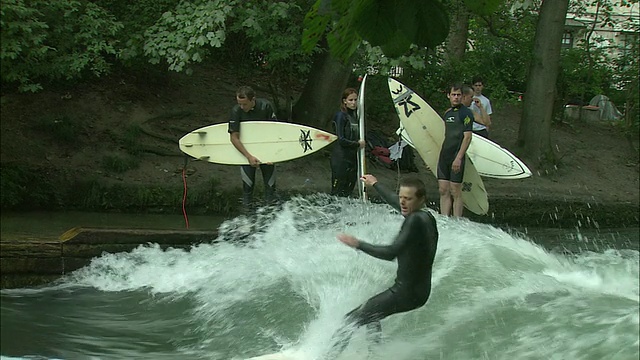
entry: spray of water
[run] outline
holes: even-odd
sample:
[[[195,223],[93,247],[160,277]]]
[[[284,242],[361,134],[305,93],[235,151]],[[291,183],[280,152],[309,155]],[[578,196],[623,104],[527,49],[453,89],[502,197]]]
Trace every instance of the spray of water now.
[[[129,253],[109,254],[96,259],[90,265],[66,278],[57,288],[91,289],[103,293],[145,293],[152,303],[186,303],[182,324],[186,331],[174,334],[174,346],[180,354],[219,359],[240,359],[281,350],[305,359],[320,359],[330,348],[332,335],[342,324],[344,314],[392,284],[397,264],[376,259],[350,249],[336,240],[336,233],[346,232],[372,243],[389,243],[397,233],[404,219],[389,207],[316,195],[291,199],[280,208],[262,210],[254,216],[236,218],[222,224],[218,238],[188,250],[162,250],[154,245],[142,246]],[[573,255],[552,254],[523,237],[512,235],[491,226],[436,215],[440,236],[434,271],[432,296],[423,308],[383,319],[383,343],[369,344],[363,330],[357,331],[341,359],[365,359],[370,352],[378,359],[515,359],[625,359],[638,357],[639,309],[638,252],[634,250],[611,250]]]

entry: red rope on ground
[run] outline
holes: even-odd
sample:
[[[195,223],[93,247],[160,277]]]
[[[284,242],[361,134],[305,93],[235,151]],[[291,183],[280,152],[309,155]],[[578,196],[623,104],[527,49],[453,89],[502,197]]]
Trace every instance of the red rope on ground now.
[[[184,167],[182,171],[182,175],[184,187],[183,197],[182,204],[182,210],[185,221],[186,228],[189,229],[189,225],[188,218],[187,216],[185,207],[187,194],[186,171],[186,167]]]

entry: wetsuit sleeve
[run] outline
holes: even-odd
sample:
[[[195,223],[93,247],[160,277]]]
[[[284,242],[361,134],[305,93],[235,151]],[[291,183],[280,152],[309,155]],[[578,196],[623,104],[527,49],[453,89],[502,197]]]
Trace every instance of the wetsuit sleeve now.
[[[395,259],[409,243],[412,237],[411,234],[414,227],[419,226],[420,219],[415,213],[407,217],[400,232],[392,244],[388,245],[375,245],[362,241],[359,242],[358,249],[366,253],[371,256],[384,260],[390,261]]]
[[[475,122],[474,114],[473,113],[469,108],[465,108],[464,115],[463,120],[464,126],[464,132],[471,132],[472,130],[473,122]],[[462,115],[463,115],[463,114],[459,114]]]
[[[398,195],[395,193],[388,189],[378,182],[376,182],[373,186],[381,197],[382,197],[384,201],[390,205],[395,209],[398,211],[401,211],[399,201]]]
[[[353,141],[346,138],[345,135],[344,129],[347,123],[346,115],[342,111],[337,112],[334,118],[334,122],[336,127],[336,135],[338,138],[338,142],[340,146],[347,148],[355,148],[359,147],[359,143],[357,141]]]
[[[234,106],[231,111],[230,116],[228,131],[229,133],[238,132],[240,131],[240,118],[236,107]]]

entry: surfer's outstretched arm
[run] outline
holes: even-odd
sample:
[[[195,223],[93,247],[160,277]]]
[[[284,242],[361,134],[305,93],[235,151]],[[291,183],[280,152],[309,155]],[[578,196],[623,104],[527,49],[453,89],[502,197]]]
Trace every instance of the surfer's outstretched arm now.
[[[383,199],[386,202],[399,212],[401,211],[398,195],[392,191],[391,191],[378,182],[376,177],[370,174],[366,174],[361,177],[361,181],[363,181],[366,185],[374,187],[378,193]]]
[[[371,256],[384,260],[392,261],[402,252],[407,245],[416,235],[412,235],[412,234],[416,228],[421,226],[419,215],[414,215],[412,214],[407,217],[403,226],[393,243],[386,245],[374,245],[358,239],[353,236],[345,234],[338,234],[337,238],[347,245],[364,252]]]
[[[373,186],[386,203],[390,205],[395,209],[400,212],[401,210],[398,195],[392,191],[388,189],[378,182],[376,182]]]

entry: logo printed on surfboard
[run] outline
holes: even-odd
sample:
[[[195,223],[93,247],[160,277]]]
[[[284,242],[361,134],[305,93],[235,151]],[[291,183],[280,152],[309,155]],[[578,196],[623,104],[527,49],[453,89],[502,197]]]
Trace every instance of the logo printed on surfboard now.
[[[395,95],[396,95],[400,94],[403,90],[403,86],[401,85],[400,84],[397,90],[391,90],[391,92]]]
[[[411,94],[407,94],[409,95],[407,96],[398,103],[398,106],[403,106],[405,115],[408,119],[416,110],[418,110],[422,108],[416,103],[412,101],[411,100]]]
[[[313,150],[311,144],[312,140],[310,134],[310,130],[305,131],[300,129],[301,133],[300,138],[299,137],[299,142],[303,149],[303,153],[305,153],[309,150]]]
[[[465,192],[470,192],[472,188],[473,184],[470,182],[463,182],[462,185],[462,191]]]

